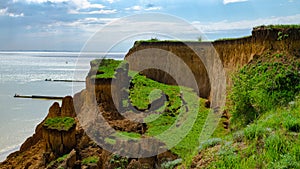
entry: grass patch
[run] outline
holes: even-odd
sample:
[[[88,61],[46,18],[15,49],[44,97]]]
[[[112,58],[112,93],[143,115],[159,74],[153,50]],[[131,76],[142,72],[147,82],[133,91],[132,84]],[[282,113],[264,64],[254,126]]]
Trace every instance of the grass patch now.
[[[178,111],[182,104],[182,101],[180,97],[180,88],[177,86],[172,86],[157,82],[144,76],[139,74],[135,74],[132,78],[131,82],[133,85],[129,92],[130,92],[130,94],[129,98],[133,106],[135,106],[139,109],[147,109],[149,104],[153,102],[155,100],[163,96],[168,96],[170,100],[165,103],[166,106],[162,106],[163,108],[159,112],[165,111],[163,112],[168,113],[170,114],[168,115],[174,116],[178,114]],[[134,74],[128,73],[132,76]]]
[[[173,161],[169,161],[162,163],[161,168],[164,169],[172,169],[176,167],[177,166],[182,163],[182,159],[177,159]]]
[[[248,126],[242,130],[243,136],[246,139],[238,139],[227,137],[229,144],[222,144],[219,152],[215,155],[214,160],[209,166],[208,168],[275,168],[299,168],[300,152],[300,144],[299,135],[292,131],[286,129],[284,122],[287,114],[299,114],[300,102],[298,101],[297,109],[288,108],[282,109],[278,109],[267,112],[264,116],[258,118],[256,122]],[[295,116],[295,120],[300,120],[299,116]],[[274,128],[274,124],[278,126]],[[268,123],[272,121],[273,123]],[[238,145],[243,145],[242,147]]]
[[[137,133],[131,132],[117,131],[116,133],[116,137],[119,138],[127,140],[131,139],[132,140],[136,140],[140,138],[141,138],[141,134]]]
[[[67,117],[56,117],[54,118],[49,118],[45,121],[43,125],[48,129],[52,129],[60,131],[67,131],[71,129],[76,123],[74,119],[75,118]]]
[[[91,157],[84,158],[82,161],[82,164],[85,165],[91,164],[95,164],[99,161],[99,157],[95,156],[91,156]]]
[[[62,156],[57,158],[57,159],[50,162],[47,166],[47,168],[53,167],[56,163],[61,163],[62,162],[67,158],[68,154],[66,154]]]
[[[107,143],[113,145],[117,144],[116,143],[116,140],[111,138],[106,137],[104,140],[106,144]]]
[[[290,25],[263,25],[254,27],[254,29],[260,28],[262,27],[268,29],[289,29],[293,28],[294,29],[298,29],[300,28],[300,24],[292,24]]]
[[[121,68],[125,69],[126,67],[127,62],[125,61],[110,59],[96,59],[92,61],[91,60],[92,69],[96,69],[97,72],[96,75],[92,75],[91,79],[92,78],[100,79],[115,78],[116,69]]]
[[[204,105],[205,100],[199,98],[195,92],[190,88],[168,85],[154,81],[142,75],[130,72],[128,73],[132,78],[131,84],[132,85],[129,91],[129,100],[131,104],[139,109],[146,110],[145,112],[148,112],[149,105],[159,99],[163,98],[164,103],[160,103],[160,106],[158,107],[149,114],[144,120],[147,124],[148,129],[145,134],[149,136],[153,136],[162,141],[170,148],[172,152],[180,156],[182,160],[183,165],[188,166],[191,164],[192,157],[196,154],[199,146],[199,138],[208,113],[209,109],[205,108]],[[136,134],[132,135],[132,133],[121,133],[134,138]]]
[[[249,38],[253,35],[248,35],[248,36],[233,38],[223,38],[215,40],[216,41],[225,41],[238,40],[248,38]]]

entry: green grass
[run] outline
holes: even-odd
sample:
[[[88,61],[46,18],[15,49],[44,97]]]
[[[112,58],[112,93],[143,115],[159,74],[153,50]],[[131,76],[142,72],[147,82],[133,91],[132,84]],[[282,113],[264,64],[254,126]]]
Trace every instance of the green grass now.
[[[47,168],[54,167],[52,166],[56,163],[61,163],[62,162],[67,158],[68,154],[66,154],[62,156],[57,158],[57,159],[50,162],[47,166]]]
[[[47,128],[50,129],[54,129],[60,131],[67,131],[71,129],[76,123],[74,119],[75,118],[67,117],[56,117],[54,118],[48,118],[43,125]]]
[[[149,115],[144,120],[147,124],[148,129],[145,134],[146,135],[155,137],[165,143],[170,148],[172,152],[180,156],[182,160],[183,165],[188,166],[191,164],[192,157],[196,154],[199,146],[199,138],[208,113],[209,109],[205,108],[204,105],[205,100],[198,97],[190,88],[168,85],[157,82],[135,72],[129,72],[129,74],[132,78],[132,86],[129,91],[129,99],[132,105],[140,109],[147,109],[149,104],[165,95],[165,102],[161,106],[154,110],[155,114],[149,112]],[[119,134],[132,139],[139,138],[139,134],[123,132],[119,132]],[[126,106],[127,102],[123,105]]]
[[[123,139],[129,140],[129,139],[133,140],[137,140],[137,139],[141,138],[141,134],[137,133],[131,132],[117,131],[116,133],[116,137]]]
[[[115,78],[116,69],[121,68],[125,69],[126,61],[117,60],[111,59],[96,59],[92,61],[91,60],[91,64],[95,66],[96,67],[92,68],[97,70],[97,74],[96,75],[92,75],[92,78],[100,79]]]
[[[174,115],[178,114],[178,110],[180,107],[182,103],[180,97],[180,88],[177,86],[165,85],[167,84],[160,83],[145,77],[145,76],[139,74],[135,74],[131,81],[134,85],[132,89],[130,90],[130,94],[129,98],[133,106],[135,106],[139,109],[147,109],[149,104],[153,101],[159,98],[163,95],[165,95],[169,96],[169,101],[165,103],[165,112],[168,112],[174,116]]]
[[[232,122],[237,125],[242,125],[244,126],[252,122],[264,113],[278,107],[287,105],[300,91],[300,61],[294,60],[282,55],[274,60],[274,55],[270,57],[267,53],[266,56],[261,56],[262,60],[257,60],[239,70],[237,74],[233,76],[233,86],[229,98],[232,102],[231,109],[232,117]]]
[[[268,29],[287,29],[291,28],[298,29],[300,28],[300,24],[294,24],[290,25],[263,25],[254,27],[254,29],[257,28],[264,27]]]
[[[254,123],[243,129],[244,133],[246,133],[239,137],[244,137],[243,141],[239,142],[227,136],[229,146],[223,143],[214,160],[208,168],[277,168],[299,168],[300,166],[299,162],[300,158],[300,134],[298,130],[297,132],[289,130],[289,119],[292,118],[296,121],[300,121],[300,100],[298,100],[294,108],[289,107],[276,109],[268,112],[262,116]],[[238,144],[244,144],[244,149],[238,148]]]
[[[153,39],[145,40],[140,40],[135,42],[135,46],[139,45],[143,43],[197,43],[204,42],[203,40],[198,38],[194,40],[160,40],[156,38],[151,38]]]
[[[95,156],[91,156],[91,157],[84,158],[82,161],[82,164],[85,165],[91,164],[95,164],[99,161],[99,157]]]
[[[283,52],[278,55],[263,55],[257,60],[252,61],[252,63],[239,70],[233,79],[234,85],[231,91],[230,98],[231,107],[229,107],[229,112],[232,113],[231,128],[231,132],[226,135],[220,135],[222,140],[212,141],[204,144],[200,149],[203,156],[203,161],[208,160],[204,157],[209,157],[208,163],[206,168],[231,168],[235,169],[244,168],[300,168],[299,159],[300,161],[300,99],[299,94],[300,76],[299,71],[300,65],[298,60],[292,57],[288,57]]]
[[[224,41],[237,40],[251,37],[253,35],[248,35],[248,36],[233,38],[223,38],[215,40],[216,41]]]

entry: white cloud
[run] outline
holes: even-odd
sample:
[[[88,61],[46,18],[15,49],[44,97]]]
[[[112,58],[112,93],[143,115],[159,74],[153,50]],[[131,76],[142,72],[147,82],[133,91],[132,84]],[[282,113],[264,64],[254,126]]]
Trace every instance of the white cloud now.
[[[71,22],[55,22],[51,24],[49,24],[45,27],[42,29],[47,30],[60,30],[64,29],[80,31],[79,30],[83,31],[83,33],[88,34],[90,37],[91,33],[94,33],[105,25],[118,19],[119,18],[100,18],[90,17],[88,18],[78,19],[78,20]],[[57,33],[56,31],[55,33]]]
[[[231,3],[244,2],[249,0],[223,0],[223,4],[226,4],[224,5]]]
[[[287,16],[275,17],[266,18],[262,18],[254,20],[248,20],[236,21],[232,22],[225,20],[218,22],[211,22],[207,23],[197,22],[199,21],[192,22],[193,25],[202,31],[207,33],[208,32],[213,32],[231,30],[247,29],[251,29],[256,26],[263,25],[269,25],[274,24],[272,25],[281,24],[299,24],[300,18],[300,14],[296,14],[298,15]]]
[[[93,11],[83,12],[76,10],[69,10],[69,14],[113,14],[117,12],[117,11],[116,9],[108,10],[100,9],[102,10]]]
[[[87,0],[13,0],[13,2],[20,2],[33,3],[37,3],[39,4],[48,2],[55,3],[61,3],[66,2],[73,5],[78,9],[84,9],[95,8],[102,9],[106,7],[104,5],[95,3],[96,4],[91,3]]]
[[[112,4],[113,3],[117,2],[119,0],[105,0],[108,2]]]
[[[149,11],[160,10],[163,8],[159,6],[155,6],[145,7],[145,8],[141,6],[137,5],[136,6],[128,7],[130,8],[125,8],[125,10],[129,11],[127,10],[140,11],[144,11],[142,10]]]
[[[8,16],[13,17],[24,17],[24,13],[17,14],[13,13],[8,13]]]
[[[87,0],[71,0],[77,7],[79,9],[84,9],[93,8],[97,8],[101,9],[105,7],[106,6],[104,6],[101,4],[93,4],[91,3]]]
[[[148,11],[161,10],[163,8],[158,6],[157,7],[153,7],[145,8],[146,11]]]
[[[7,9],[9,8],[3,8],[5,9],[0,9],[0,16],[3,16],[7,14]]]
[[[128,7],[130,8],[125,8],[125,10],[132,10],[139,11],[143,10],[143,7],[141,6],[135,5],[137,6]]]
[[[66,2],[69,0],[13,0],[13,2],[20,2],[35,3],[46,3],[44,2],[58,3]]]
[[[19,17],[24,17],[24,13],[16,14],[17,13],[8,12],[8,8],[2,8],[4,9],[0,9],[0,16],[7,16],[16,18]]]

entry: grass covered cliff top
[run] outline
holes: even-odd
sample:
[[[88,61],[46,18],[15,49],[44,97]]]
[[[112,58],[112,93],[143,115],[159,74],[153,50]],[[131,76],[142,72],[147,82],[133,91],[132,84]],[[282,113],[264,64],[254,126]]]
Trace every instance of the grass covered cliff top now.
[[[223,41],[237,40],[242,39],[249,38],[253,35],[247,35],[247,36],[232,38],[223,38],[217,39],[213,41],[203,41],[203,40],[200,35],[197,39],[198,40],[161,40],[157,38],[152,38],[148,40],[140,40],[135,42],[135,45],[138,45],[144,43],[191,43],[208,42]],[[299,29],[300,31],[300,24],[293,24],[291,25],[263,25],[257,26],[253,28],[253,31],[260,30],[280,30],[295,29]]]
[[[50,118],[46,119],[46,120],[43,125],[45,127],[48,129],[62,131],[69,131],[76,123],[74,119],[75,118],[67,117],[53,117],[55,118]]]
[[[92,61],[91,60],[92,71],[97,72],[90,78],[100,79],[104,79],[115,78],[115,74],[117,69],[121,68],[122,69],[126,69],[126,66],[127,62],[125,61],[110,59],[96,59]]]
[[[290,25],[265,25],[257,26],[253,28],[254,30],[259,29],[300,29],[300,24],[294,24]]]

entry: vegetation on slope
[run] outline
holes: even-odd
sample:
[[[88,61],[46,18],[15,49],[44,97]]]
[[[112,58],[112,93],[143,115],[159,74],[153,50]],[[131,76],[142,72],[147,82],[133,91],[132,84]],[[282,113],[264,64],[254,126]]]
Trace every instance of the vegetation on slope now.
[[[199,144],[199,138],[209,110],[204,105],[205,99],[200,99],[196,93],[192,89],[180,86],[175,86],[163,84],[148,78],[136,72],[131,72],[130,70],[129,75],[131,78],[130,87],[128,91],[129,96],[128,101],[126,97],[122,102],[124,107],[129,111],[131,111],[129,107],[142,111],[146,114],[144,121],[147,125],[147,130],[145,134],[147,136],[155,137],[163,142],[170,148],[173,153],[178,155],[182,160],[181,162],[187,166],[191,165],[192,158],[196,155]],[[101,63],[91,63],[99,65],[98,72],[102,72],[101,74],[97,74],[95,78],[103,78],[110,77],[115,75],[115,70],[122,65],[121,61],[106,60],[102,60]],[[116,133],[116,137],[126,139],[136,140],[142,136],[138,133],[120,131]],[[106,139],[107,143],[115,144],[115,139]],[[100,62],[96,60],[95,62]]]
[[[92,61],[91,60],[91,65],[94,65],[93,69],[97,69],[96,70],[97,73],[90,78],[102,79],[115,78],[115,74],[117,69],[120,68],[124,68],[126,62],[125,61],[110,59],[96,59]]]
[[[268,53],[242,68],[233,78],[234,84],[230,95],[231,103],[230,109],[233,117],[231,122],[232,130],[229,135],[224,135],[219,138],[213,138],[201,144],[199,154],[200,160],[195,157],[192,167],[205,168],[300,168],[300,133],[300,100],[299,96],[300,88],[300,63],[298,59],[284,54],[278,53],[272,54]]]
[[[299,136],[300,128],[300,101],[299,98],[292,104],[285,107],[275,109],[267,112],[248,126],[231,133],[230,135],[222,138],[214,138],[202,144],[206,145],[201,150],[201,154],[204,160],[208,161],[205,165],[197,166],[200,168],[272,168],[300,168],[300,134]],[[195,162],[194,167],[198,164]]]
[[[199,145],[199,138],[209,110],[204,107],[204,99],[200,99],[191,89],[187,88],[163,84],[150,79],[142,75],[137,74],[132,77],[132,87],[130,90],[130,100],[132,105],[142,109],[147,108],[148,104],[159,98],[164,94],[168,98],[162,106],[154,110],[154,114],[150,112],[148,113],[151,114],[144,119],[148,127],[146,135],[153,136],[163,141],[170,147],[172,152],[178,155],[184,161],[182,161],[186,166],[190,165],[192,158],[197,152],[197,148]],[[182,136],[180,143],[174,143],[175,137]],[[188,118],[181,122],[179,121],[184,118]],[[181,125],[179,128],[177,124]],[[180,133],[185,132],[187,133]]]
[[[239,123],[244,126],[252,122],[263,113],[275,108],[285,105],[294,99],[296,95],[300,92],[300,62],[285,55],[286,54],[279,53],[273,54],[267,53],[258,60],[242,68],[233,78],[233,83],[232,91],[229,97],[232,103],[232,120],[235,124]]]
[[[56,117],[52,118],[49,118],[45,121],[43,125],[47,128],[50,129],[61,131],[67,131],[71,129],[75,124],[76,123],[74,119],[75,118],[69,117]]]

